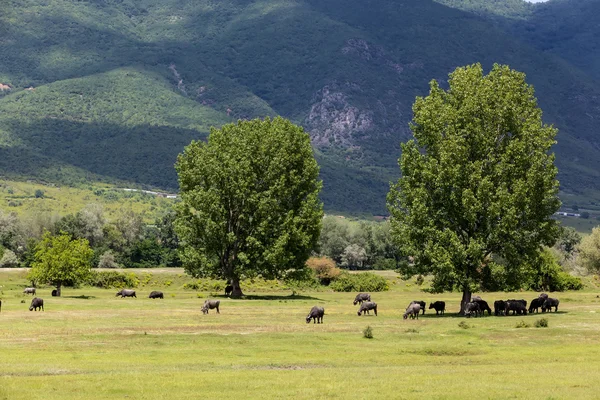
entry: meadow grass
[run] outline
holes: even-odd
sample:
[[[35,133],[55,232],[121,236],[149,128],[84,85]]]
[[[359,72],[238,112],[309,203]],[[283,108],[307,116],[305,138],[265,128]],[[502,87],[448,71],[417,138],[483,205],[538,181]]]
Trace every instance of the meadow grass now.
[[[92,288],[64,289],[63,298],[51,298],[50,287],[40,288],[37,295],[45,300],[45,312],[28,312],[30,297],[20,293],[27,284],[24,271],[1,270],[0,292],[3,302],[0,318],[0,399],[145,399],[176,398],[305,399],[334,398],[451,399],[455,398],[494,399],[529,399],[596,398],[600,380],[600,299],[593,290],[552,294],[562,300],[557,313],[544,314],[549,326],[535,329],[534,325],[543,315],[472,318],[458,317],[459,293],[432,295],[418,291],[419,287],[395,280],[389,292],[371,294],[378,305],[378,316],[357,316],[352,293],[334,293],[326,290],[302,292],[293,297],[288,289],[253,289],[244,300],[232,300],[220,295],[222,314],[201,315],[200,306],[209,293],[183,290],[182,270],[158,270],[137,272],[161,277],[137,289],[138,298],[115,298],[116,290]],[[410,300],[445,300],[448,313],[439,317],[430,309],[417,320],[402,320],[402,315]],[[492,304],[495,299],[524,298],[530,302],[536,293],[485,293],[481,296]],[[304,322],[309,309],[316,304],[326,307],[323,325]],[[146,298],[154,288],[165,292],[164,301]],[[366,326],[372,327],[373,339],[363,338]],[[171,286],[152,286],[170,276]],[[532,327],[515,328],[521,319]],[[468,324],[467,330],[458,326],[463,320]]]

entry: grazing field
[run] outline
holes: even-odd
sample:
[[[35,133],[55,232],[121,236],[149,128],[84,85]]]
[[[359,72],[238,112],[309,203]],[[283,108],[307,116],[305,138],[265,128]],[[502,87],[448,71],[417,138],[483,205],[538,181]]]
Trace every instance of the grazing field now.
[[[51,298],[51,287],[38,288],[38,296],[45,299],[45,312],[28,312],[31,297],[20,293],[27,284],[23,271],[0,271],[0,296],[3,302],[0,317],[0,399],[224,399],[313,399],[317,398],[360,399],[466,399],[530,399],[597,398],[600,385],[600,299],[595,291],[553,293],[561,301],[558,313],[508,317],[458,318],[459,293],[431,295],[395,279],[390,292],[372,293],[380,315],[358,317],[352,303],[355,293],[301,292],[293,296],[289,290],[247,292],[245,300],[231,300],[220,295],[222,314],[201,315],[200,306],[209,293],[182,290],[181,270],[153,272],[173,276],[172,285],[137,287],[137,298],[115,298],[117,290],[92,288],[64,289],[63,298]],[[438,317],[430,309],[417,320],[402,320],[402,314],[410,300],[444,300],[447,304],[447,315]],[[536,293],[482,293],[491,306],[495,299],[523,298],[530,302]],[[304,322],[312,305],[325,306],[324,325]],[[165,300],[147,299],[149,292],[156,289],[165,292]],[[535,321],[547,317],[549,328],[534,328]],[[362,331],[370,325],[374,339],[364,339]],[[522,321],[531,327],[515,328]]]

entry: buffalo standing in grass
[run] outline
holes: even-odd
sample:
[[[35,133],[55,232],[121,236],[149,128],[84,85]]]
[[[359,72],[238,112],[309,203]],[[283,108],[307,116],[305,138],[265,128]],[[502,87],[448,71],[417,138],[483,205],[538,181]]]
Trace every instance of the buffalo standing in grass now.
[[[469,318],[470,318],[474,313],[476,318],[481,315],[481,310],[479,304],[476,302],[470,302],[466,304],[465,309],[465,316]]]
[[[231,285],[227,285],[225,288],[225,296],[230,296],[230,294],[231,294],[233,290],[233,286]]]
[[[42,309],[40,310],[44,311],[44,304],[43,299],[39,298],[35,297],[37,298],[33,298],[31,304],[29,308],[29,311],[34,311],[32,310],[38,311],[38,309]]]
[[[377,303],[368,301],[364,301],[360,306],[359,310],[357,313],[359,317],[362,313],[367,313],[371,310],[373,310],[376,317],[377,315]]]
[[[57,297],[58,295],[58,293],[57,289],[53,289],[51,293],[52,298],[53,297]]]
[[[445,312],[445,302],[443,301],[437,301],[433,303],[430,303],[429,308],[430,309],[435,309],[437,316],[440,312],[443,315]]]
[[[544,312],[548,311],[549,312],[551,311],[552,307],[555,307],[555,312],[557,312],[559,303],[559,300],[554,298],[550,298],[548,297],[544,302],[542,306],[542,311]]]
[[[201,310],[203,314],[208,314],[210,308],[211,309],[216,309],[216,312],[220,314],[219,308],[220,304],[220,300],[206,300]]]
[[[317,306],[313,306],[306,318],[306,323],[310,323],[311,318],[313,320],[313,324],[316,323],[323,323],[324,309],[325,308]]]
[[[539,297],[537,298],[532,300],[530,304],[528,312],[531,313],[535,312],[538,313],[539,308],[543,307],[543,306],[545,299],[541,297]]]
[[[486,310],[487,312],[488,310],[488,315],[491,315],[492,311],[487,302],[479,298],[479,300],[472,300],[472,302],[474,302],[478,304],[480,309],[481,315],[484,316]]]
[[[153,291],[149,294],[149,298],[154,299],[164,299],[164,295],[163,292],[159,291]]]
[[[31,287],[29,288],[25,288],[23,291],[24,294],[29,294],[36,295],[36,288]]]
[[[423,301],[412,301],[410,304],[410,305],[415,304],[419,304],[423,314],[425,313],[426,303]]]
[[[504,300],[498,300],[494,302],[494,314],[497,316],[505,315],[506,303]]]
[[[128,297],[133,297],[137,298],[136,293],[134,290],[128,289],[123,289],[118,292],[117,292],[116,296],[121,296],[121,298]]]
[[[517,314],[520,315],[526,315],[527,313],[526,302],[525,300],[507,300],[506,303],[505,315],[508,316],[510,311],[513,311],[513,315]]]
[[[421,309],[421,305],[418,303],[412,302],[407,308],[403,316],[403,319],[407,319],[410,315],[410,318],[414,319],[418,319],[419,313]]]
[[[364,302],[369,302],[371,301],[371,297],[369,293],[358,293],[355,298],[353,304],[354,305],[358,304],[362,304]]]

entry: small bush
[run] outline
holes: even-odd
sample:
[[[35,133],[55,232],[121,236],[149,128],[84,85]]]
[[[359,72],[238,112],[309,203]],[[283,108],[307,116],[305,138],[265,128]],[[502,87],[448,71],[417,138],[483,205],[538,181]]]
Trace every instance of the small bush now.
[[[104,268],[111,269],[118,268],[121,266],[116,262],[115,257],[112,251],[108,250],[100,256],[98,263],[98,268]]]
[[[545,318],[541,318],[535,322],[535,327],[539,328],[542,327],[548,327],[548,320]]]
[[[363,330],[363,337],[368,339],[372,339],[373,337],[372,327],[368,326]]]
[[[531,326],[524,321],[522,320],[516,324],[515,327],[516,328],[528,328]]]
[[[329,285],[333,279],[334,280],[339,277],[341,273],[340,269],[336,267],[336,263],[333,259],[326,257],[310,257],[306,264],[308,268],[312,270],[323,285]]]
[[[4,253],[0,259],[0,267],[3,268],[12,268],[17,267],[19,266],[19,262],[17,257],[13,251],[9,250],[5,250]]]
[[[377,292],[389,290],[389,283],[384,277],[371,273],[365,273],[351,274],[343,271],[336,280],[332,282],[331,287],[335,292]]]
[[[198,290],[200,289],[200,285],[199,282],[195,281],[194,282],[190,282],[186,283],[183,285],[183,289],[188,290]]]
[[[133,273],[126,274],[122,272],[114,271],[92,271],[86,283],[91,286],[102,288],[122,288],[126,287],[130,288],[134,288],[139,285],[139,281]]]
[[[458,324],[458,328],[459,327],[463,329],[468,329],[472,327],[464,321],[462,321]]]
[[[424,283],[424,279],[423,275],[418,275],[415,281],[415,283],[419,286],[420,286]]]

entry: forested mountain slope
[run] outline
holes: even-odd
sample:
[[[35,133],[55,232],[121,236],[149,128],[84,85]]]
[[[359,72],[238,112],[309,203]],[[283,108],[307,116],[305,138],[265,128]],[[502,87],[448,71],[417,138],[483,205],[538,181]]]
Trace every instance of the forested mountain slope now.
[[[560,129],[556,151],[563,190],[595,196],[600,167],[596,121],[600,118],[600,89],[584,70],[574,67],[557,53],[542,51],[517,34],[509,34],[499,22],[485,16],[447,0],[445,5],[429,0],[296,0],[253,1],[249,0],[130,0],[56,1],[8,0],[0,14],[0,93],[0,173],[69,182],[85,179],[116,179],[171,189],[177,185],[172,165],[185,143],[206,136],[210,127],[243,118],[281,114],[304,126],[311,134],[324,181],[323,199],[328,210],[352,212],[384,213],[388,183],[398,175],[399,142],[410,137],[411,106],[416,95],[426,95],[430,79],[444,80],[455,67],[481,61],[487,69],[496,61],[526,72],[530,83],[534,84],[546,119]],[[517,4],[511,20],[528,21],[529,5],[520,10]]]

